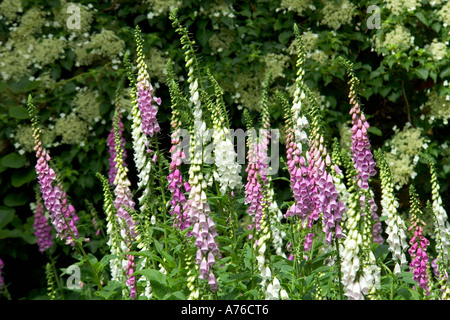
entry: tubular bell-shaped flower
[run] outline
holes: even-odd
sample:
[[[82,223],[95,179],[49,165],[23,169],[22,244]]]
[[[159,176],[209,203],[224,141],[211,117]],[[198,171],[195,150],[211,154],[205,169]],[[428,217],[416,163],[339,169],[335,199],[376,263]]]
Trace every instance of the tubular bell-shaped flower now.
[[[51,159],[45,148],[43,146],[40,137],[42,133],[38,125],[37,114],[37,110],[33,103],[31,96],[28,97],[28,110],[31,118],[34,132],[33,136],[35,140],[35,149],[37,159],[36,170],[45,207],[49,211],[51,221],[57,233],[58,238],[66,240],[66,244],[74,244],[74,238],[78,238],[78,230],[76,226],[78,219],[73,206],[67,204],[67,199],[58,181],[55,171],[50,167],[49,163]]]
[[[385,231],[388,236],[387,239],[389,249],[392,253],[392,257],[396,264],[394,269],[396,274],[401,273],[401,268],[405,266],[407,262],[405,252],[408,247],[405,222],[397,212],[397,209],[399,205],[394,195],[394,186],[390,169],[382,151],[378,150],[375,154],[380,170],[381,187],[382,197],[381,201],[382,209],[382,216],[386,218],[386,224],[387,226]]]
[[[413,231],[414,234],[410,241],[410,246],[409,253],[411,257],[410,269],[413,274],[413,280],[417,282],[418,286],[423,289],[425,294],[429,296],[430,290],[428,272],[429,258],[426,252],[430,241],[423,235],[423,227],[425,224],[420,217],[422,214],[419,201],[418,196],[413,185],[410,185],[410,215],[411,217],[409,231]]]
[[[34,215],[34,222],[33,224],[34,234],[36,237],[36,242],[39,248],[39,251],[42,253],[51,248],[53,244],[53,237],[51,233],[51,227],[48,222],[47,218],[45,216],[45,210],[42,198],[42,196],[36,192],[36,202],[34,210],[35,214]]]

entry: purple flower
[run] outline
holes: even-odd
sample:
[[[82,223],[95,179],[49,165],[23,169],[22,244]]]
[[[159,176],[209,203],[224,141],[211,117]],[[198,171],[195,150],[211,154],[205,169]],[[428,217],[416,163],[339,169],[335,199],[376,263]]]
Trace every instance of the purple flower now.
[[[186,157],[180,146],[180,142],[179,138],[180,130],[176,129],[172,135],[172,146],[170,150],[172,157],[169,169],[170,173],[167,179],[169,183],[168,189],[172,194],[172,199],[170,202],[171,207],[170,212],[173,217],[174,215],[174,221],[173,226],[183,230],[190,226],[190,221],[188,215],[188,205],[187,200],[182,190],[182,187],[185,192],[190,192],[190,187],[187,181],[183,182],[181,171],[180,172],[182,160]]]
[[[49,224],[47,219],[44,214],[44,206],[42,200],[40,196],[37,197],[33,226],[34,230],[34,234],[36,237],[36,242],[38,246],[41,253],[44,252],[52,247],[53,243],[52,239],[53,237],[51,233],[51,227]]]
[[[128,277],[126,283],[130,290],[130,298],[135,300],[137,291],[136,288],[136,277],[131,275],[134,273],[135,264],[133,255],[127,255],[128,262],[126,274]]]
[[[157,114],[158,110],[157,106],[153,104],[154,101],[157,105],[161,104],[161,98],[152,97],[153,92],[153,88],[147,79],[145,78],[137,82],[137,99],[139,107],[141,114],[141,124],[142,132],[152,138],[154,134],[160,132],[160,127],[157,121]]]
[[[78,238],[78,231],[76,225],[78,218],[75,213],[73,206],[67,204],[66,196],[59,185],[56,180],[56,175],[53,169],[48,164],[50,157],[42,146],[39,137],[39,132],[35,129],[35,140],[36,144],[35,149],[37,159],[36,170],[44,204],[50,214],[51,221],[57,233],[57,235],[61,240],[66,239],[66,243],[70,243],[73,244],[73,236]]]
[[[376,174],[375,163],[371,149],[371,145],[368,137],[367,130],[370,127],[356,100],[356,93],[353,85],[352,85],[349,93],[350,103],[352,107],[349,113],[352,117],[352,126],[351,130],[352,134],[351,138],[352,144],[351,148],[353,155],[352,159],[357,173],[357,183],[360,188],[364,190],[369,190],[368,179]],[[373,241],[376,243],[382,244],[384,241],[381,235],[382,231],[381,223],[378,222],[374,224],[373,231]],[[369,199],[370,211],[374,221],[378,221],[379,217],[376,212],[377,210],[377,206],[373,198]],[[365,204],[361,203],[362,208],[364,208]]]

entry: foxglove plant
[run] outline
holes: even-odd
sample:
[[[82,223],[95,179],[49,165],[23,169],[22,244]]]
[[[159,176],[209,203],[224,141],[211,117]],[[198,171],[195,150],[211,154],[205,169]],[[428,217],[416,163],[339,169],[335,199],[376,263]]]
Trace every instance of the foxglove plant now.
[[[133,219],[129,211],[127,210],[134,210],[135,205],[130,188],[131,184],[127,176],[128,169],[123,162],[123,150],[121,146],[119,123],[120,119],[117,109],[113,118],[113,123],[115,134],[115,140],[116,156],[115,160],[117,169],[117,173],[113,182],[115,199],[114,199],[113,203],[116,210],[116,219],[121,227],[120,231],[121,237],[123,240],[120,245],[120,249],[122,253],[130,252],[131,244],[136,238],[138,234],[136,229],[137,223]],[[129,289],[131,298],[134,299],[136,295],[135,280],[135,276],[131,276],[134,272],[134,256],[128,255],[127,253],[126,272],[127,279],[126,283]],[[122,265],[126,262],[123,260]]]
[[[365,206],[361,204],[361,200],[364,196],[363,191],[357,186],[357,173],[352,160],[347,153],[341,153],[342,161],[345,166],[349,193],[346,226],[347,234],[340,246],[340,250],[342,258],[341,266],[342,268],[342,278],[341,280],[345,290],[345,294],[349,300],[364,300],[365,295],[374,294],[373,290],[377,288],[379,284],[379,270],[375,264],[375,260],[372,251],[366,249],[371,242],[367,239],[372,239],[371,224],[369,218],[363,214],[362,210],[369,210],[370,206]]]
[[[387,241],[390,250],[392,254],[392,258],[395,262],[395,269],[394,267],[395,274],[399,274],[407,262],[405,252],[408,247],[405,223],[397,211],[399,204],[394,195],[394,186],[390,169],[388,163],[387,163],[381,150],[375,153],[380,170],[381,188],[382,196],[381,200],[382,210],[382,217],[386,217],[386,224],[387,226],[385,231],[388,236]]]
[[[246,197],[244,203],[244,204],[249,205],[247,209],[248,214],[252,217],[252,224],[248,225],[248,229],[255,228],[257,232],[261,230],[261,223],[263,212],[263,198],[262,187],[268,182],[262,176],[262,172],[260,172],[261,167],[259,162],[258,153],[258,146],[256,133],[250,122],[250,117],[246,108],[243,115],[247,118],[249,134],[247,142],[248,148],[247,161],[247,166],[246,170],[247,174],[247,181],[244,192]]]
[[[137,47],[137,58],[138,76],[136,85],[137,89],[137,100],[141,116],[141,124],[142,132],[150,137],[150,138],[160,131],[160,127],[157,118],[158,107],[152,103],[156,103],[159,107],[161,103],[161,99],[153,96],[154,89],[150,82],[150,77],[147,70],[148,68],[145,62],[145,55],[143,52],[143,42],[138,25],[136,28],[135,35]]]
[[[214,157],[216,169],[214,172],[214,179],[218,181],[220,185],[220,193],[225,194],[227,190],[232,191],[241,186],[242,180],[240,175],[241,167],[237,160],[237,155],[234,149],[233,143],[231,139],[228,117],[226,113],[225,104],[223,100],[223,92],[219,85],[212,75],[208,71],[208,77],[213,84],[215,95],[215,103],[211,104],[207,103],[211,112],[213,128]]]
[[[419,288],[424,290],[425,295],[429,295],[430,291],[428,271],[429,258],[426,251],[429,245],[429,241],[423,234],[423,227],[425,224],[420,217],[422,214],[419,201],[418,196],[413,185],[410,185],[410,226],[407,230],[415,232],[410,241],[411,248],[408,251],[411,257],[410,269],[413,274],[413,280],[417,282]]]
[[[194,123],[191,136],[190,147],[190,154],[191,164],[189,170],[189,184],[191,188],[188,202],[190,223],[193,224],[192,235],[195,239],[195,245],[197,248],[196,261],[199,267],[199,279],[207,281],[211,291],[216,292],[218,289],[217,281],[212,269],[215,263],[215,258],[221,254],[215,239],[217,235],[214,221],[210,215],[211,210],[207,200],[206,191],[207,185],[202,172],[203,164],[203,144],[206,137],[206,125],[202,117],[202,103],[200,97],[199,69],[197,65],[193,43],[189,38],[187,29],[181,25],[177,17],[177,8],[171,12],[170,17],[177,32],[181,37],[181,43],[185,52],[185,56],[186,68],[188,68],[188,80],[191,106],[193,110]],[[197,296],[196,289],[191,296]]]
[[[142,192],[140,197],[138,198],[140,211],[143,212],[148,208],[147,201],[150,195],[149,176],[151,171],[152,163],[148,156],[147,149],[150,144],[150,139],[143,131],[141,126],[142,122],[141,113],[137,99],[138,93],[137,95],[136,82],[132,70],[132,65],[128,58],[128,54],[125,54],[124,60],[124,64],[126,68],[131,90],[130,96],[132,104],[132,108],[131,112],[132,116],[132,122],[131,131],[133,150],[133,156],[135,165],[137,170],[138,182],[137,186],[138,190]]]
[[[450,285],[448,273],[449,273],[448,267],[448,261],[444,255],[444,245],[442,239],[442,233],[440,229],[437,229],[435,236],[436,245],[435,245],[437,253],[437,258],[432,261],[431,265],[433,269],[435,276],[437,277],[441,292],[439,299],[444,300],[450,299]],[[427,209],[432,212],[433,216],[433,221],[436,226],[438,224],[437,215],[434,211],[431,203],[428,199],[427,204]]]
[[[270,131],[270,116],[268,102],[268,92],[271,79],[271,73],[264,82],[261,103],[261,119],[262,129],[260,129],[260,140],[259,144],[260,156],[260,176],[263,181],[267,180],[267,203],[269,212],[268,220],[271,227],[272,235],[272,244],[276,254],[285,257],[283,250],[283,239],[286,235],[286,233],[278,228],[283,218],[283,214],[279,208],[274,196],[274,190],[269,172],[272,168],[269,165],[268,153],[269,145],[269,141],[272,137]]]
[[[317,203],[318,209],[322,214],[325,236],[326,234],[326,242],[330,245],[333,239],[333,231],[337,239],[342,238],[342,231],[341,227],[342,215],[346,209],[342,201],[340,200],[338,190],[334,182],[333,176],[328,172],[327,167],[337,174],[341,171],[336,165],[331,169],[331,158],[324,143],[324,136],[321,129],[322,120],[319,111],[319,106],[311,91],[306,86],[304,89],[311,103],[310,112],[311,123],[310,138],[310,150],[308,151],[311,170],[314,177],[318,192],[318,199]]]
[[[107,223],[106,226],[106,232],[108,236],[107,244],[110,248],[111,254],[119,256],[126,247],[121,235],[121,228],[116,218],[117,211],[114,205],[113,195],[110,189],[110,186],[108,181],[104,176],[99,173],[96,174],[102,184],[103,190],[103,197],[104,201],[103,208],[106,218]],[[120,259],[111,259],[110,262],[111,276],[112,280],[116,280],[121,282],[124,277],[122,266],[122,263]]]
[[[53,245],[53,236],[51,233],[51,226],[49,225],[47,217],[45,215],[45,209],[41,195],[36,192],[36,202],[34,210],[35,214],[34,215],[34,220],[33,224],[34,234],[36,237],[36,242],[38,246],[40,252],[42,253],[50,249]]]
[[[292,111],[285,97],[278,93],[277,95],[283,106],[285,117],[285,128],[287,155],[287,162],[291,185],[294,197],[294,202],[284,215],[286,218],[299,216],[302,227],[307,227],[306,224],[311,224],[319,218],[319,213],[316,206],[317,195],[314,178],[311,173],[306,163],[305,157],[301,154],[300,149],[295,141],[295,136],[292,124]],[[307,251],[311,248],[313,233],[309,233],[305,239],[304,246],[304,250]]]
[[[108,175],[110,184],[113,185],[117,172],[117,168],[115,158],[116,158],[115,135],[114,125],[112,126],[109,134],[107,140],[107,144],[110,156],[109,159],[109,168]],[[124,125],[121,119],[122,115],[120,110],[118,107],[116,111],[118,115],[119,131],[118,131],[121,149],[123,150],[123,164],[126,166],[127,153],[125,149],[125,140],[123,137]]]
[[[369,178],[376,175],[375,163],[371,149],[371,145],[368,136],[368,130],[370,126],[367,121],[364,114],[360,108],[360,102],[358,101],[357,90],[357,85],[359,84],[359,80],[354,73],[353,67],[351,63],[341,58],[341,62],[346,68],[350,78],[349,83],[350,87],[349,96],[351,108],[349,113],[352,117],[352,126],[351,130],[352,134],[351,138],[352,144],[351,148],[352,152],[352,158],[357,174],[357,183],[358,187],[368,192],[369,202],[371,209],[370,211],[374,221],[377,221],[379,218],[376,212],[377,208],[374,198],[373,192],[369,187]],[[381,223],[375,222],[373,229],[373,241],[382,245],[384,241],[381,235],[382,231]],[[362,205],[366,202],[363,200]]]
[[[450,225],[448,219],[447,213],[442,205],[442,199],[440,195],[440,186],[438,181],[437,176],[435,165],[433,159],[428,155],[428,163],[430,170],[431,177],[432,201],[432,207],[435,219],[434,227],[435,231],[435,236],[440,233],[442,244],[442,258],[444,259],[444,263],[448,264],[449,257],[448,256],[448,250],[450,243]]]
[[[53,168],[50,167],[49,163],[51,159],[49,154],[43,146],[40,138],[42,133],[38,125],[37,114],[37,110],[33,103],[31,96],[28,97],[28,110],[32,121],[33,131],[33,135],[35,142],[35,149],[37,159],[36,170],[45,207],[49,211],[51,221],[57,233],[57,237],[64,241],[65,238],[67,244],[73,245],[75,238],[78,238],[78,230],[76,226],[78,218],[72,205],[68,205],[66,196],[57,180],[56,174]]]
[[[180,108],[185,102],[179,87],[174,78],[174,74],[170,59],[167,65],[169,87],[172,103],[172,115],[171,124],[173,131],[171,135],[171,143],[172,145],[170,150],[171,156],[171,161],[167,178],[169,184],[168,189],[172,194],[172,199],[170,202],[170,213],[174,218],[173,226],[183,230],[190,226],[190,222],[188,214],[188,205],[184,192],[189,192],[191,188],[188,182],[184,181],[181,172],[181,165],[186,156],[181,146],[181,128],[182,122],[180,118]]]

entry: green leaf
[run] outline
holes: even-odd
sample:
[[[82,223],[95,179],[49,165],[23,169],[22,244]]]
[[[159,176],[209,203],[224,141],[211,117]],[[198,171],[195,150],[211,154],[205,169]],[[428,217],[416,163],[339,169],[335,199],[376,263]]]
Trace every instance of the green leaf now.
[[[105,255],[100,261],[98,264],[97,272],[100,272],[109,264],[110,260],[118,258],[118,256],[114,255]]]
[[[429,74],[429,70],[425,68],[417,68],[415,71],[415,73],[420,79],[427,80]]]
[[[168,293],[167,283],[167,279],[165,275],[160,272],[160,271],[152,269],[147,269],[143,270],[139,270],[134,273],[134,275],[141,275],[145,276],[152,286],[153,292],[155,294],[156,298],[161,299]]]
[[[387,256],[389,253],[389,246],[387,245],[379,245],[375,248],[374,253],[374,254],[377,260],[384,261]]]
[[[18,168],[22,167],[25,163],[26,161],[26,157],[22,155],[20,155],[14,152],[11,153],[3,157],[0,161],[1,164],[6,167],[11,168]]]
[[[127,254],[135,256],[142,256],[147,258],[151,261],[153,260],[162,263],[163,261],[160,257],[153,253],[148,250],[143,250],[145,251],[138,251],[140,252],[135,251],[131,251],[127,253]]]
[[[447,67],[447,68],[443,70],[440,74],[440,76],[441,78],[445,78],[449,76],[450,76],[450,67]]]
[[[11,208],[3,207],[1,208],[0,209],[0,229],[1,229],[7,225],[13,218],[15,213],[15,209]]]
[[[9,207],[21,206],[25,204],[29,201],[29,197],[24,193],[9,193],[4,199],[4,204]]]
[[[421,22],[427,26],[429,25],[429,22],[423,13],[424,12],[418,11],[415,15]]]
[[[28,111],[23,107],[19,106],[15,106],[17,107],[10,107],[8,111],[10,116],[17,119],[28,119],[29,117]]]
[[[36,179],[36,172],[34,168],[30,167],[24,170],[15,171],[12,175],[11,180],[12,185],[17,188],[23,185]]]
[[[378,136],[382,136],[382,132],[379,128],[371,126],[371,127],[368,128],[368,132],[372,133],[373,134]]]
[[[156,248],[159,254],[163,257],[165,261],[162,262],[166,270],[169,269],[175,268],[176,267],[176,263],[173,257],[165,251],[160,243],[155,239],[154,241],[155,245]]]
[[[413,280],[413,273],[411,272],[402,272],[396,277],[403,282],[414,285],[417,285],[417,282]]]
[[[23,234],[20,230],[16,229],[12,230],[0,230],[0,239],[11,238],[15,238],[24,236],[23,235]]]
[[[186,300],[187,298],[183,292],[181,291],[177,291],[175,292],[166,294],[163,299],[166,300]]]
[[[401,288],[396,291],[401,295],[407,300],[420,300],[420,296],[418,292],[410,288]]]
[[[442,26],[441,23],[437,22],[436,22],[431,25],[431,26],[433,30],[437,33],[439,33],[439,30],[440,32]]]

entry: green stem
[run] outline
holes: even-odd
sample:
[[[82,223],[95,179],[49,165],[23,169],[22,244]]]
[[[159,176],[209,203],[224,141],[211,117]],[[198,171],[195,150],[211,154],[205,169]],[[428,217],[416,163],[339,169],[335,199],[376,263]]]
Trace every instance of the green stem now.
[[[77,247],[80,251],[85,259],[88,265],[92,271],[95,276],[95,281],[98,287],[101,291],[103,291],[103,287],[102,285],[98,274],[90,262],[89,258],[86,253],[84,249],[80,243],[78,242],[76,242]]]
[[[159,186],[163,202],[162,206],[162,210],[164,229],[164,246],[167,250],[167,240],[166,221],[167,217],[166,202],[165,191],[164,186],[166,182],[163,175],[162,160],[161,162],[162,156],[159,148],[159,144],[156,140],[156,152],[158,159],[159,181]]]
[[[64,295],[62,285],[60,281],[60,278],[56,275],[58,274],[57,271],[54,259],[53,258],[49,253],[48,256],[53,270],[54,276],[58,287],[58,291],[59,289],[62,300],[66,299],[64,297]]]
[[[344,300],[343,296],[342,287],[342,283],[341,264],[339,247],[339,243],[337,237],[335,237],[335,242],[337,259],[338,277],[339,281],[338,285],[339,291],[340,300]]]

